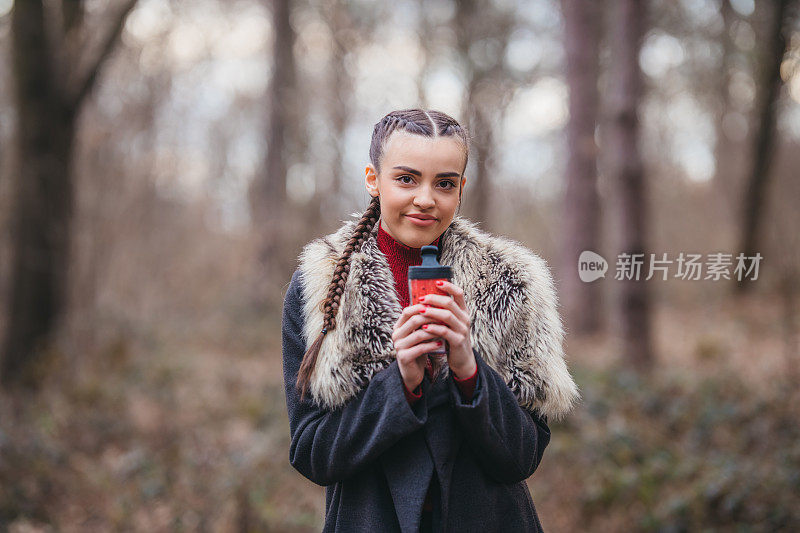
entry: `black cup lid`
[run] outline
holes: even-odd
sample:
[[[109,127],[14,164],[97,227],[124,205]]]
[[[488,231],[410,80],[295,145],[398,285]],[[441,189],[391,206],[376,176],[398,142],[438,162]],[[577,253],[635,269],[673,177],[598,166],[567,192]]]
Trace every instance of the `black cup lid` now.
[[[422,266],[409,266],[408,279],[437,279],[439,278],[452,279],[452,269],[450,266],[442,265],[437,261],[438,247],[434,245],[426,245],[421,248],[422,262]]]

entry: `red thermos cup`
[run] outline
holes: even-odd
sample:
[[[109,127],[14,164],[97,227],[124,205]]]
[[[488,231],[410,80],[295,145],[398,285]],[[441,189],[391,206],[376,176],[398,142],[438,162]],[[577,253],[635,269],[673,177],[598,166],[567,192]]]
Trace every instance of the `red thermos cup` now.
[[[410,266],[408,273],[409,291],[411,306],[419,302],[418,298],[427,294],[440,294],[446,296],[450,296],[450,294],[440,289],[436,285],[436,281],[441,280],[451,281],[452,277],[452,268],[449,266],[442,265],[437,261],[438,247],[433,245],[428,245],[421,248],[422,262],[421,266]],[[438,355],[447,353],[447,345],[445,339],[438,338],[443,341],[441,347],[430,352],[429,355]],[[431,339],[432,342],[438,339]]]

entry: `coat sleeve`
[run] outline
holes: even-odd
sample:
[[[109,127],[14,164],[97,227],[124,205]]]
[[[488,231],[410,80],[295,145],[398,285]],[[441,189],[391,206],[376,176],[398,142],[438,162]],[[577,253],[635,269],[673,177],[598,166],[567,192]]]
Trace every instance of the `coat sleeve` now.
[[[301,402],[299,391],[295,385],[301,361],[306,349],[303,331],[303,310],[302,282],[298,270],[294,274],[284,300],[282,323],[282,339],[284,382],[291,437],[289,459],[292,466],[312,482],[324,486],[346,479],[374,461],[401,438],[423,427],[427,419],[427,403],[425,395],[412,406],[403,395],[403,380],[396,360],[373,376],[366,387],[342,406],[334,410],[323,409],[313,402],[309,390]]]
[[[516,397],[499,374],[485,362],[477,349],[473,348],[477,365],[477,383],[471,401],[462,399],[451,375],[449,379],[452,403],[457,419],[463,428],[466,441],[475,453],[476,458],[487,476],[501,483],[515,483],[526,479],[534,473],[542,459],[543,453],[550,440],[550,430],[545,416],[540,416],[521,407]]]

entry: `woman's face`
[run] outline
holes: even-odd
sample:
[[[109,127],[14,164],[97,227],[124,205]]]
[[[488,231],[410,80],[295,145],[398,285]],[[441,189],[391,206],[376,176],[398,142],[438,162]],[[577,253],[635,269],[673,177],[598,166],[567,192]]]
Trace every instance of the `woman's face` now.
[[[371,165],[366,166],[366,187],[371,196],[380,196],[382,228],[396,240],[410,247],[419,248],[436,240],[450,224],[454,217],[466,179],[462,175],[465,157],[462,145],[455,137],[430,138],[400,130],[392,133],[385,146],[379,175]]]

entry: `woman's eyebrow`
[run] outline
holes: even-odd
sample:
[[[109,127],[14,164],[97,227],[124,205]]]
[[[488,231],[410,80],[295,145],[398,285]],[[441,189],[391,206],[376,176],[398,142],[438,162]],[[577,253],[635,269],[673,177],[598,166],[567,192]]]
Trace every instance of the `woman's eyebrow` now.
[[[397,169],[405,171],[416,175],[421,177],[421,172],[417,170],[413,169],[409,167],[400,165],[392,168]],[[436,178],[454,177],[458,177],[461,175],[456,172],[444,172],[436,174]]]

